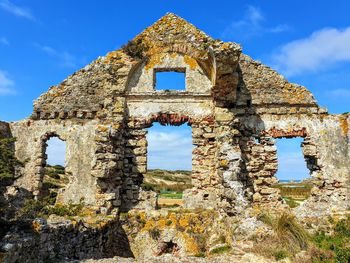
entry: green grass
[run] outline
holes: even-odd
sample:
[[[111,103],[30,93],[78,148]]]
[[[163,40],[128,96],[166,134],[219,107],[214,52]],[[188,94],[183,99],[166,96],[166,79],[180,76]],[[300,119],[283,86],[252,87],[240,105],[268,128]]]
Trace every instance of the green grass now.
[[[350,262],[350,214],[347,218],[340,221],[335,225],[334,229],[334,233],[331,235],[327,235],[323,232],[320,232],[313,236],[313,241],[316,245],[316,246],[322,250],[328,251],[332,251],[334,254],[334,262],[341,263],[346,263]]]
[[[288,197],[283,197],[283,198],[289,206],[289,207],[294,208],[300,205],[297,201],[298,200]]]
[[[165,194],[160,194],[159,197],[161,198],[176,199],[182,199],[183,195],[182,193],[163,193]]]
[[[227,245],[223,245],[225,246],[221,246],[213,249],[210,253],[213,254],[221,254],[226,253],[231,250],[231,246]]]

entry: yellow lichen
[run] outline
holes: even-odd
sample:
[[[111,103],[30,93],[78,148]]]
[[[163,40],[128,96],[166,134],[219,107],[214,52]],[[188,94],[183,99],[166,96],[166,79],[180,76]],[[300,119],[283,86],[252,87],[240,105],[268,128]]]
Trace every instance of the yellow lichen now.
[[[119,60],[121,63],[123,53],[119,50],[115,51],[110,52],[106,55],[104,60],[102,61],[106,64],[110,63],[112,61],[118,62]]]
[[[166,54],[156,54],[152,56],[146,65],[145,68],[147,70],[154,68],[155,65],[157,65],[161,64],[163,59],[165,55]]]
[[[189,226],[189,221],[187,217],[183,217],[185,218],[180,218],[179,223],[180,226],[185,228]]]
[[[105,126],[99,125],[97,128],[98,131],[103,132],[107,132],[109,129],[109,127]]]
[[[189,235],[188,233],[184,232],[183,231],[182,236],[181,234],[182,238],[185,242],[185,246],[186,252],[190,255],[196,255],[200,253],[201,252],[198,244],[195,238]]]
[[[228,167],[229,161],[227,160],[221,160],[220,162],[220,166],[224,168],[227,168]]]
[[[196,69],[198,65],[197,61],[193,58],[187,55],[184,56],[184,61],[188,66],[189,64],[190,69],[192,69],[192,70]]]
[[[39,232],[41,230],[41,226],[39,222],[37,221],[33,221],[32,223],[32,227],[34,231]]]
[[[349,136],[348,135],[349,128],[349,124],[347,120],[348,115],[345,114],[340,116],[339,115],[340,127],[342,131],[342,135],[345,137]]]

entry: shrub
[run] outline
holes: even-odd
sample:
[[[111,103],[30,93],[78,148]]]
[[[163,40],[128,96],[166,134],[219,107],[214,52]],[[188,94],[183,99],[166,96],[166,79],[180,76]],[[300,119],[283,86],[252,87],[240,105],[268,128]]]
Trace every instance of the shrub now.
[[[144,52],[148,51],[147,50],[147,49],[143,43],[139,40],[138,41],[132,40],[130,41],[128,41],[128,43],[126,45],[122,46],[123,51],[130,56],[133,57],[140,59],[142,59],[144,56]]]
[[[46,198],[42,200],[27,199],[21,209],[17,213],[17,219],[33,219],[38,217],[42,217],[46,218],[53,214],[60,216],[77,216],[81,212],[84,207],[84,203],[82,201],[78,204],[73,204],[71,203],[67,204],[63,204],[51,205],[51,198]]]
[[[334,234],[330,235],[326,235],[324,232],[320,232],[314,235],[313,241],[320,250],[320,251],[325,253],[328,251],[333,252],[336,262],[342,263],[346,263],[350,262],[350,215],[348,218],[340,221],[335,225],[334,230]]]
[[[286,250],[282,249],[278,250],[276,250],[274,254],[274,256],[276,260],[280,260],[285,258],[288,257],[288,252]]]
[[[13,179],[14,177],[15,170],[16,166],[19,166],[23,164],[15,157],[15,156],[13,148],[13,145],[15,141],[15,138],[2,138],[4,139],[0,139],[0,183],[4,181],[8,181],[8,179]]]

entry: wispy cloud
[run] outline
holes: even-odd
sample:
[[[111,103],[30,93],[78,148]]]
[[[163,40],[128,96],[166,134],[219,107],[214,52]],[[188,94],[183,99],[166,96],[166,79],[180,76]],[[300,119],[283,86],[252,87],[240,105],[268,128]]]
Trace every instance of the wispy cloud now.
[[[330,97],[334,99],[350,99],[350,86],[349,89],[333,89],[325,91],[325,94]]]
[[[0,7],[5,11],[9,13],[18,17],[24,18],[30,20],[35,20],[35,18],[31,11],[27,8],[23,7],[20,7],[14,4],[8,0],[0,0]]]
[[[191,127],[167,127],[159,129],[153,128],[149,129],[149,132],[147,136],[148,144],[148,167],[152,169],[157,168],[173,170],[178,169],[186,169],[190,170],[192,165],[192,149],[193,147],[192,142]]]
[[[48,55],[58,60],[59,65],[63,67],[73,68],[77,67],[78,63],[77,58],[73,55],[70,53],[66,51],[59,51],[52,47],[44,45],[41,45],[37,43],[35,43],[35,46]]]
[[[0,37],[0,44],[7,45],[7,46],[11,44],[10,43],[6,37]]]
[[[14,84],[15,84],[13,80],[8,76],[7,72],[0,70],[0,96],[3,95],[7,95],[14,94],[15,92],[14,88]]]
[[[285,24],[280,24],[272,27],[268,27],[264,26],[265,17],[260,9],[254,6],[248,6],[244,16],[241,20],[232,22],[229,26],[227,26],[222,34],[223,38],[229,38],[234,40],[251,38],[252,37],[262,35],[266,33],[280,33],[288,30],[291,28]]]
[[[331,67],[340,62],[350,62],[350,27],[342,30],[334,28],[325,28],[313,33],[308,37],[290,42],[281,47],[272,57],[272,64],[279,70],[287,76],[298,75],[307,72],[316,72],[323,69]]]

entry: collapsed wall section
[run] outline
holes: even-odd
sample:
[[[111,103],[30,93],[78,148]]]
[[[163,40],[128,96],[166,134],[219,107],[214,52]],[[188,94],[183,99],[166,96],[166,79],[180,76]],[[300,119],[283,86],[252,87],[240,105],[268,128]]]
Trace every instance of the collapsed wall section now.
[[[46,154],[46,141],[52,137],[58,137],[66,142],[65,171],[69,179],[69,182],[62,193],[57,198],[58,202],[67,203],[71,201],[77,203],[82,199],[87,204],[95,204],[95,182],[91,176],[91,164],[95,147],[93,139],[96,125],[96,121],[91,121],[78,123],[73,121],[60,122],[53,120],[43,120],[39,121],[25,120],[20,122],[10,123],[11,131],[16,140],[15,146],[16,156],[24,165],[13,187],[17,189],[25,189],[38,198],[40,198],[47,155]]]

